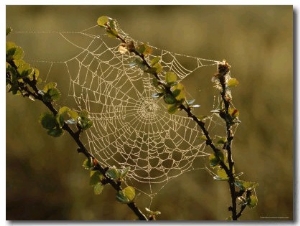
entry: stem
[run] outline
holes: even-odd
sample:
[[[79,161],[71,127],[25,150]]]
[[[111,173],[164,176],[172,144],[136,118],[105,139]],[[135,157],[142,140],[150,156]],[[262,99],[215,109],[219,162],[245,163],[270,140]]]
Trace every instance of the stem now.
[[[233,220],[237,220],[243,210],[241,209],[239,216],[237,213],[237,196],[235,184],[234,169],[234,162],[232,156],[232,149],[231,151],[233,137],[234,138],[232,130],[232,122],[227,120],[228,116],[230,117],[229,110],[229,108],[231,104],[231,98],[228,97],[226,91],[227,91],[226,78],[225,76],[229,73],[230,66],[228,63],[224,62],[218,66],[218,72],[215,76],[218,78],[221,85],[222,89],[220,93],[221,96],[224,104],[225,118],[223,118],[226,123],[226,130],[227,140],[223,147],[227,152],[227,160],[229,167],[229,172],[226,172],[228,176],[229,180],[228,181],[230,190],[232,207],[231,205],[230,211],[232,212],[232,218]]]
[[[95,164],[93,170],[98,170],[105,178],[106,183],[108,183],[117,191],[118,191],[122,190],[121,185],[122,184],[118,183],[105,175],[106,171],[99,163],[96,159],[86,148],[80,139],[80,134],[81,130],[79,130],[75,132],[66,124],[64,124],[62,128],[64,130],[68,132],[70,136],[71,136],[78,146],[78,152],[80,152],[84,154],[87,158],[92,158],[92,160],[96,160],[96,166]],[[52,102],[48,102],[44,101],[43,97],[40,93],[39,95],[39,90],[36,85],[36,81],[35,80],[31,81],[31,80],[27,78],[23,78],[24,82],[29,85],[29,87],[23,84],[19,84],[19,87],[20,91],[25,91],[26,95],[24,95],[28,97],[31,95],[36,99],[42,102],[52,113],[55,117],[58,113],[58,112],[53,105]],[[141,212],[134,202],[132,202],[127,204],[127,205],[135,214],[138,218],[140,220],[148,220],[146,216]],[[7,63],[9,63],[15,68],[17,68],[13,61],[9,62]],[[32,90],[28,89],[30,87]]]
[[[78,134],[71,129],[67,124],[64,124],[63,129],[68,132],[70,136],[74,139],[79,148],[78,150],[82,153],[88,158],[96,159],[85,147],[83,143],[81,141]],[[99,163],[97,160],[97,165],[93,168],[96,170],[100,171],[103,176],[105,177],[105,181],[106,181],[117,191],[123,190],[122,189],[120,185],[120,184],[105,175],[106,171]],[[132,202],[127,204],[127,205],[135,214],[137,216],[139,220],[147,220],[147,218],[139,209],[134,202]],[[50,102],[46,102],[42,101],[55,116],[57,113],[57,111]]]
[[[232,153],[231,148],[233,137],[232,126],[231,122],[228,122],[225,117],[224,121],[226,122],[226,127],[227,141],[224,145],[223,149],[227,150],[227,157],[228,167],[222,159],[219,164],[221,168],[223,168],[227,174],[231,197],[231,201],[232,205],[229,209],[232,213],[232,219],[236,220],[240,217],[242,212],[246,207],[242,207],[240,212],[237,215],[237,203],[236,205],[237,197],[235,187],[234,166],[234,162],[232,158]],[[219,72],[216,76],[219,80],[222,87],[221,95],[225,108],[225,116],[229,116],[229,107],[231,104],[230,99],[226,95],[226,85],[225,76],[229,71],[230,66],[225,62],[224,65],[222,64],[219,65]],[[192,112],[190,107],[180,103],[179,108],[187,113],[187,116],[193,119],[202,131],[206,138],[206,143],[212,150],[216,155],[220,150],[214,145],[209,133],[205,127],[205,123],[197,118]],[[124,45],[130,46],[129,51],[133,53],[137,56],[140,57],[144,65],[149,69],[151,68],[148,62],[146,61],[145,56],[137,51],[132,43],[129,45],[124,38],[118,35],[115,37],[120,40]],[[166,93],[172,95],[173,95],[170,87],[161,82],[160,84],[164,87]],[[156,72],[150,72],[158,81],[162,81],[161,80]]]
[[[192,113],[191,108],[187,107],[183,104],[182,104],[178,106],[180,107],[179,108],[183,110],[187,113],[188,117],[192,118],[197,124],[200,128],[204,134],[206,138],[206,144],[210,146],[214,153],[216,154],[220,151],[213,143],[208,131],[206,130],[204,122],[200,120]],[[148,69],[152,68],[146,60],[144,55],[140,53],[134,48],[133,48],[129,50],[137,56],[140,57],[143,62],[143,63]],[[230,171],[223,161],[220,161],[220,164],[227,174],[228,176],[230,173]],[[162,85],[163,85],[165,90],[167,94],[173,95],[171,89],[163,83],[159,83]],[[128,44],[124,38],[123,38],[119,35],[117,35],[116,38],[120,40],[123,44],[127,45]],[[154,73],[149,73],[152,74],[158,81],[162,81],[156,72],[152,72]]]

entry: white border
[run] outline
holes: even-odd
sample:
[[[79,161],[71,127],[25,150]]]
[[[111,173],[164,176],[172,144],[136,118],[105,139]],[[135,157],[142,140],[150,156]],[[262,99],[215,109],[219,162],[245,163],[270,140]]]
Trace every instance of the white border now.
[[[1,146],[0,151],[2,156],[0,157],[1,175],[2,182],[0,189],[1,196],[0,207],[0,215],[1,213],[0,221],[1,225],[43,225],[47,226],[54,225],[93,225],[97,224],[106,225],[110,225],[114,222],[109,223],[99,222],[92,223],[84,222],[80,223],[70,222],[55,222],[51,223],[43,222],[27,222],[29,223],[21,222],[14,222],[6,221],[6,145],[5,146],[6,140],[6,91],[4,77],[5,68],[4,59],[0,65],[2,70],[1,81],[0,107],[1,111],[0,138],[0,142]],[[147,2],[146,1],[140,2],[130,0],[121,2],[116,0],[108,0],[109,5],[121,5],[125,3],[128,5],[170,5],[171,2],[174,5],[254,5],[268,5],[272,4],[281,5],[294,5],[294,16],[296,17],[294,31],[294,39],[295,37],[294,43],[298,42],[298,37],[299,25],[298,18],[299,2],[288,0],[290,1],[281,1],[271,2],[259,0],[246,1],[242,2],[234,1],[219,1],[215,0],[207,1],[199,1],[195,0],[191,1],[172,1],[164,4],[161,0],[154,0]],[[4,18],[0,20],[1,37],[4,37],[1,47],[1,56],[4,57],[5,47],[5,41],[6,39],[4,31],[6,30],[6,5],[47,5],[48,2],[26,1],[26,2],[18,0],[20,1],[4,1],[4,5],[1,6],[0,15]],[[294,202],[295,203],[294,207],[299,204],[299,195],[297,195],[299,189],[299,180],[298,167],[296,166],[295,189],[298,188],[294,193],[296,196]],[[75,3],[74,1],[67,1],[55,0],[50,2],[54,5],[71,5]],[[299,90],[297,93],[296,90],[300,84],[300,78],[296,79],[297,83],[294,87],[295,97],[294,101],[299,101]],[[295,51],[294,49],[295,56],[294,64],[299,66],[300,64],[299,58],[297,57],[298,49],[296,44],[294,44]],[[100,1],[85,0],[83,5],[99,5]],[[116,225],[141,225],[140,223],[134,222],[122,223],[115,222]],[[297,220],[296,225],[298,225],[299,215],[299,208],[296,208],[294,218]],[[298,150],[295,150],[295,156],[298,156],[295,160],[296,165],[300,162]],[[295,114],[300,112],[299,105],[294,102],[297,107],[294,111]],[[255,223],[247,222],[247,225],[259,225],[260,223],[256,222]],[[213,225],[216,223],[205,223],[201,222],[201,225]],[[294,118],[297,123],[295,126],[299,129],[299,121]],[[295,142],[298,140],[298,134],[294,135]],[[101,5],[105,5],[105,1],[101,1]],[[273,222],[273,224],[283,224],[279,222]],[[294,66],[295,71],[293,72],[297,74],[296,66]],[[183,225],[183,222],[178,222],[177,224]],[[298,77],[298,75],[294,74],[294,78]],[[298,144],[295,144],[295,148],[298,148]],[[298,132],[295,127],[294,132]],[[265,222],[260,224],[267,225]],[[157,222],[156,224],[161,224],[161,222]],[[79,1],[78,5],[82,5]],[[172,222],[174,225],[176,222]],[[5,181],[3,181],[4,177]]]

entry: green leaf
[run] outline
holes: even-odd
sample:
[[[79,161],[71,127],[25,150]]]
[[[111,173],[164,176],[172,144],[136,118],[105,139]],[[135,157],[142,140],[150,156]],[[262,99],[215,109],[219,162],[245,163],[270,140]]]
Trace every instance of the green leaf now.
[[[116,20],[115,20],[111,18],[109,18],[108,23],[109,26],[114,33],[115,31],[117,35],[117,24]]]
[[[212,178],[219,181],[228,181],[228,177],[224,169],[220,168],[217,170],[217,175]]]
[[[259,183],[255,182],[244,181],[243,185],[245,189],[250,190],[251,190],[257,187],[259,185],[257,184]]]
[[[24,56],[24,52],[21,47],[17,46],[14,54],[13,57],[14,60],[19,60],[23,59]]]
[[[120,179],[120,175],[121,175],[119,170],[114,166],[110,168],[106,171],[105,175],[110,178],[114,180],[118,180]]]
[[[215,137],[217,145],[218,144],[222,144],[222,145],[226,143],[227,142],[227,138],[225,137],[218,136],[216,135]]]
[[[234,186],[236,186],[240,189],[244,191],[246,190],[243,185],[243,182],[245,181],[240,180],[236,180],[234,184],[236,185]]]
[[[214,167],[218,165],[220,161],[221,160],[214,155],[216,154],[211,154],[209,157],[209,162],[211,167]]]
[[[117,181],[118,180],[123,180],[126,176],[128,172],[130,169],[130,167],[122,168],[123,169],[118,169],[114,166],[112,167],[107,170],[105,175],[110,178]]]
[[[61,94],[60,93],[58,89],[54,88],[49,90],[49,94],[52,100],[55,101],[59,99]]]
[[[19,90],[19,87],[17,83],[13,83],[13,84],[8,85],[9,89],[8,92],[12,92],[13,95],[20,95],[21,94]]]
[[[43,89],[43,92],[46,93],[47,93],[49,89],[56,88],[57,84],[58,83],[53,82],[49,82],[51,83],[46,84]]]
[[[79,117],[77,112],[72,110],[69,108],[65,106],[64,106],[60,108],[56,117],[57,121],[61,128],[64,124],[64,123],[71,124],[76,124],[78,117]]]
[[[227,83],[227,86],[230,87],[234,87],[238,85],[239,83],[237,79],[235,78],[230,78]]]
[[[82,110],[79,114],[80,117],[85,117],[85,118],[89,117],[89,112],[86,110]]]
[[[150,67],[149,71],[147,70],[148,73],[156,73],[158,74],[162,72],[163,68],[160,62],[161,58],[157,56],[158,57],[153,57],[155,58],[151,59],[150,63],[151,69]]]
[[[63,130],[60,128],[55,128],[51,129],[47,131],[48,135],[55,137],[58,137],[62,135],[63,134]]]
[[[97,19],[97,24],[102,27],[107,27],[108,23],[111,19],[111,18],[106,16],[102,16]]]
[[[43,99],[46,102],[50,102],[59,100],[61,95],[60,91],[56,88],[51,88],[49,89],[48,89],[47,93],[44,94]]]
[[[12,55],[13,56],[15,52],[17,47],[15,43],[13,42],[6,42],[6,61],[12,60],[13,59]]]
[[[28,76],[28,77],[31,81],[35,80],[38,81],[39,74],[39,70],[35,68],[32,67],[33,73],[30,73]]]
[[[155,68],[155,72],[158,74],[162,72],[163,68],[161,64],[159,63],[155,63],[157,64],[153,65],[153,68]]]
[[[57,84],[53,82],[49,82],[51,83],[46,84],[42,90],[44,92],[43,99],[46,102],[50,102],[55,101],[59,99],[61,95],[60,91],[56,88]]]
[[[207,139],[208,138],[204,135],[200,135],[202,136],[198,137],[202,140],[206,141]]]
[[[6,60],[7,62],[13,60],[19,60],[23,59],[24,55],[24,52],[21,47],[17,46],[15,43],[11,42],[6,42]]]
[[[86,110],[82,110],[84,111],[79,112],[78,117],[79,115],[78,120],[78,125],[79,125],[81,129],[85,130],[89,128],[93,125],[93,123],[89,117],[89,115],[87,111]]]
[[[118,33],[117,22],[111,18],[106,16],[102,16],[97,19],[97,24],[102,27],[106,28],[106,33],[107,31],[108,36],[116,38],[118,35]]]
[[[55,116],[51,113],[46,112],[41,115],[39,120],[41,124],[44,128],[48,130],[53,129],[57,126],[57,122]]]
[[[257,184],[259,183],[246,181],[241,180],[236,180],[235,183],[236,186],[242,190],[252,190],[259,185]]]
[[[18,60],[14,60],[15,65],[17,66],[17,70],[21,78],[32,77],[34,73],[34,69],[27,63],[23,60],[19,59]]]
[[[174,88],[174,92],[173,90],[172,92],[177,101],[184,102],[185,98],[185,94],[183,85],[179,83],[172,88]],[[190,105],[190,107],[200,107],[200,105]],[[175,88],[176,86],[176,90]]]
[[[6,28],[6,36],[10,34],[12,32],[12,28],[11,27],[7,27],[9,28]]]
[[[178,105],[176,104],[171,105],[171,104],[167,106],[168,113],[172,114],[176,113],[176,112],[178,109]]]
[[[181,92],[181,90],[179,89],[177,89],[172,92],[174,97],[177,97]]]
[[[70,109],[69,107],[64,106],[60,108],[58,112],[58,114],[62,114],[69,113]]]
[[[106,31],[109,37],[116,38],[114,37],[118,36],[118,32],[115,30],[110,29],[106,30]]]
[[[144,55],[145,56],[146,56],[152,53],[152,48],[148,45],[144,43],[139,45],[138,46],[136,49],[139,53]]]
[[[178,83],[172,87],[173,92],[172,90],[174,97],[175,95],[176,100],[181,101],[185,100],[185,91],[184,86],[180,83]]]
[[[56,119],[60,127],[62,127],[64,124],[65,120],[67,120],[68,112],[70,109],[67,107],[65,106],[60,108],[56,117]]]
[[[94,186],[95,185],[100,182],[101,182],[102,178],[103,180],[103,175],[98,171],[92,171],[94,170],[90,171],[90,185]]]
[[[118,192],[116,197],[118,201],[124,204],[127,204],[133,202],[133,201],[135,197],[135,189],[133,187],[129,186],[127,186],[127,187]]]
[[[69,116],[73,119],[77,119],[79,116],[79,114],[75,111],[70,109],[68,112]]]
[[[239,111],[235,108],[229,107],[228,112],[233,118],[237,118],[239,115]]]
[[[8,63],[6,63],[6,83],[8,90],[9,88],[8,92],[12,92],[13,95],[20,94],[21,94],[19,90],[19,83],[23,83],[23,80],[19,78],[17,71]]]
[[[153,66],[157,64],[161,61],[161,57],[157,56],[155,57],[152,59],[151,58],[150,65]]]
[[[86,159],[85,159],[82,166],[85,168],[83,169],[89,170],[94,167],[93,166],[92,158],[88,158]]]
[[[214,153],[209,156],[209,160],[210,164],[211,167],[215,167],[215,166],[219,165],[220,161],[224,161],[224,156],[223,152],[219,151],[216,153]]]
[[[164,100],[166,104],[175,104],[177,101],[175,97],[171,94],[168,94],[168,93],[164,95]]]
[[[167,72],[165,76],[165,79],[168,85],[172,85],[176,83],[177,79],[177,75],[173,72]]]
[[[256,205],[257,207],[258,199],[256,195],[251,195],[247,200],[247,206],[250,208],[254,208]]]
[[[47,93],[48,93],[52,101],[56,101],[59,100],[59,99],[61,95],[60,91],[56,88],[50,88]]]
[[[144,71],[148,69],[147,68],[143,61],[139,58],[135,58],[131,63],[128,63],[132,66],[134,66],[139,68]]]
[[[94,194],[96,195],[100,195],[102,192],[104,187],[102,183],[100,182],[98,182],[98,183],[94,185]]]

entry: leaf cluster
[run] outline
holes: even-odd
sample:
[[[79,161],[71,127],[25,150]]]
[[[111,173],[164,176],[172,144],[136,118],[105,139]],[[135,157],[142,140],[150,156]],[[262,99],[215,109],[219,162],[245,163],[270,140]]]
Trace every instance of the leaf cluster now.
[[[23,60],[24,54],[22,48],[11,42],[7,42],[6,47],[6,83],[8,88],[8,92],[12,92],[13,95],[21,94],[25,97],[28,97],[32,100],[38,100],[44,103],[44,105],[51,111],[42,114],[39,120],[42,126],[46,129],[48,134],[55,137],[61,136],[66,130],[78,145],[77,151],[84,154],[87,158],[83,164],[84,168],[90,170],[90,184],[94,189],[94,193],[98,195],[101,194],[105,184],[109,183],[117,192],[116,199],[120,202],[126,204],[130,207],[140,220],[147,220],[146,216],[138,209],[134,203],[135,193],[135,189],[129,185],[122,189],[121,184],[130,168],[120,169],[116,169],[115,167],[104,169],[95,158],[85,147],[82,143],[79,137],[80,133],[90,128],[93,124],[91,118],[86,110],[76,111],[66,106],[62,106],[57,111],[54,106],[59,99],[61,95],[56,83],[52,82],[48,83],[41,90],[36,86],[43,81],[38,77],[39,71],[31,66]],[[104,23],[108,23],[110,28],[108,32],[112,36],[116,35],[115,28],[118,25],[113,21],[108,20]],[[11,28],[6,30],[7,35],[11,32]],[[75,127],[75,132],[70,126]]]
[[[119,52],[122,54],[130,53],[134,53],[135,57],[132,57],[132,61],[130,62],[130,66],[135,67],[141,70],[154,76],[152,82],[154,86],[157,90],[157,93],[152,94],[154,98],[162,98],[167,105],[167,111],[171,114],[173,114],[180,110],[184,107],[190,109],[201,106],[197,104],[193,104],[194,100],[187,100],[184,85],[179,81],[176,73],[172,71],[164,71],[162,66],[160,57],[151,55],[153,51],[152,47],[145,43],[136,43],[132,40],[128,40],[124,37],[122,37],[122,33],[119,28],[116,21],[108,16],[102,16],[98,18],[97,22],[100,27],[104,27],[108,35],[111,36],[113,32],[113,36],[121,41],[119,48]]]
[[[62,136],[63,132],[63,128],[65,124],[76,124],[79,130],[79,131],[88,129],[92,126],[92,122],[89,117],[88,112],[84,110],[78,113],[65,106],[62,107],[57,111],[53,108],[52,103],[57,101],[60,99],[61,95],[56,83],[52,82],[47,83],[42,89],[38,89],[36,85],[41,84],[42,80],[39,76],[39,71],[24,60],[24,52],[21,47],[17,46],[15,43],[7,41],[6,46],[6,84],[8,88],[8,91],[15,95],[21,95],[29,97],[32,100],[38,99],[45,103],[52,111],[44,113],[40,116],[40,124],[46,129],[48,134],[54,137]],[[7,29],[7,34],[11,33],[11,28]]]
[[[110,180],[114,181],[118,184],[119,188],[118,190],[117,188],[116,199],[116,200],[122,203],[123,204],[128,204],[133,202],[135,197],[135,189],[131,186],[127,186],[124,188],[121,187],[121,183],[124,181],[126,176],[129,171],[129,167],[120,169],[118,169],[114,166],[106,169],[106,170],[105,174],[103,174],[97,170],[98,162],[94,159],[93,161],[92,158],[88,158],[83,162],[83,166],[85,169],[90,171],[90,184],[94,189],[94,193],[97,195],[101,194],[103,190],[105,184],[107,184],[109,179]]]
[[[228,209],[233,212],[231,217],[234,221],[239,218],[244,210],[247,206],[251,208],[255,207],[257,205],[258,201],[257,197],[255,193],[255,188],[259,185],[256,183],[242,180],[239,178],[243,173],[236,174],[232,154],[232,144],[233,136],[232,127],[236,124],[240,123],[239,116],[239,111],[233,106],[231,92],[232,88],[237,86],[239,83],[237,79],[230,76],[230,65],[224,60],[218,64],[218,72],[213,76],[212,81],[214,83],[214,87],[218,89],[222,98],[219,108],[212,111],[212,112],[217,114],[225,121],[227,137],[220,137],[216,136],[215,144],[220,147],[209,156],[209,160],[210,166],[214,169],[215,173],[213,173],[215,180],[226,181],[229,183],[232,200],[232,206]],[[238,213],[236,209],[236,201],[239,200],[240,210]]]
[[[28,83],[35,84],[33,85],[40,83],[41,81],[39,78],[39,70],[31,66],[23,60],[24,56],[24,53],[21,47],[17,46],[14,42],[6,42],[6,85],[8,88],[8,92],[10,92],[14,95],[21,95],[29,97],[34,100],[33,90]]]

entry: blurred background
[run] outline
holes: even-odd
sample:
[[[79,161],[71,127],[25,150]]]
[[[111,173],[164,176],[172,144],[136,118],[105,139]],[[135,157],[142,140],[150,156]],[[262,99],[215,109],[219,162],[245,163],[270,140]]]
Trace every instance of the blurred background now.
[[[257,208],[245,210],[241,220],[293,220],[294,137],[293,132],[293,6],[288,6],[6,6],[6,25],[12,27],[14,31],[80,31],[95,25],[99,16],[106,15],[116,19],[124,31],[134,38],[173,52],[210,59],[220,60],[225,59],[230,63],[232,76],[239,80],[240,85],[233,90],[234,103],[239,110],[242,123],[238,128],[234,142],[234,157],[236,170],[244,172],[242,179],[258,182],[259,186],[256,190],[259,201]],[[133,220],[135,216],[128,207],[115,201],[115,191],[107,185],[100,196],[95,196],[89,184],[89,173],[82,168],[83,155],[76,154],[76,146],[67,134],[57,139],[48,136],[38,122],[39,115],[46,110],[41,104],[21,97],[7,94],[6,101],[6,220]],[[169,182],[153,201],[151,208],[162,212],[159,220],[224,220],[229,216],[228,207],[230,203],[229,189],[226,183],[214,181],[205,170],[189,172]],[[20,45],[25,51],[26,59],[43,59],[45,45],[51,52],[51,60],[69,59],[68,53],[62,51],[62,47],[42,38],[25,40],[22,34],[12,34],[6,38]],[[185,86],[197,90],[198,77],[191,77]],[[138,205],[143,210],[147,203],[138,197]],[[47,69],[41,69],[41,77],[46,76]],[[61,84],[68,89],[68,82]]]

